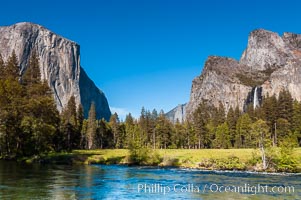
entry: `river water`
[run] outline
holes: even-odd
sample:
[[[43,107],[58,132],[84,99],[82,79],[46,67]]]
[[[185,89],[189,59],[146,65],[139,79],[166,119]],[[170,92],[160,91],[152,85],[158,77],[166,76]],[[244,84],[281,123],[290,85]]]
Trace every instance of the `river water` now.
[[[132,167],[112,165],[30,165],[18,164],[14,162],[0,161],[0,199],[105,199],[212,199],[216,200],[233,199],[301,199],[301,175],[260,174],[241,172],[228,172],[206,171],[171,168],[141,167]]]

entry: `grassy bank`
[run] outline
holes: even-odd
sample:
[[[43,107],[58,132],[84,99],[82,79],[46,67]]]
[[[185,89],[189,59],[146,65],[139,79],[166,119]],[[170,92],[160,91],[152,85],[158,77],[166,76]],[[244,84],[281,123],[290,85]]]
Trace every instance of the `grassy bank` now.
[[[260,154],[258,150],[250,149],[202,149],[198,150],[192,149],[160,149],[158,150],[148,152],[151,154],[145,162],[139,163],[142,165],[167,166],[171,166],[191,168],[208,169],[235,170],[262,171],[261,166]],[[62,164],[124,164],[129,165],[133,164],[129,151],[125,149],[107,149],[103,150],[75,150],[70,153],[52,153],[38,157],[27,159],[26,162],[30,162],[39,161],[43,163]],[[271,166],[267,171],[278,171],[297,172],[301,172],[301,148],[296,148],[293,152],[292,157],[295,162],[294,166],[287,166],[284,168],[277,168],[277,166]]]

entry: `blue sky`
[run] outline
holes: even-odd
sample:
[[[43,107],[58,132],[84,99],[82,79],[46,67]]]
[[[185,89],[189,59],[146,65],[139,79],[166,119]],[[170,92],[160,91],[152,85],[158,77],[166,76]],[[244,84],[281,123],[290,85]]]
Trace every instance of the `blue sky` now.
[[[117,110],[121,116],[130,111],[135,116],[139,115],[142,105],[150,110],[154,108],[158,110],[162,109],[167,112],[178,104],[187,102],[189,98],[192,80],[201,73],[204,62],[209,55],[216,55],[232,57],[238,59],[246,46],[249,32],[258,28],[262,28],[280,33],[287,32],[301,33],[300,13],[301,3],[297,1],[278,1],[248,0],[242,1],[234,0],[230,1],[214,0],[106,0],[65,1],[61,0],[27,1],[12,1],[1,2],[0,25],[10,25],[18,22],[27,21],[40,24],[57,33],[80,44],[81,48],[81,64],[95,84],[104,91],[113,110]]]

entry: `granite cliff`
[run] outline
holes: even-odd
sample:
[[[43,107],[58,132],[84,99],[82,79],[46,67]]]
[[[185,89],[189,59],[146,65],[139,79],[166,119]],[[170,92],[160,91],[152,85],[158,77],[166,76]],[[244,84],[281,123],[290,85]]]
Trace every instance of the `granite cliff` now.
[[[167,113],[165,115],[171,122],[176,123],[177,121],[181,123],[181,122],[185,121],[186,115],[186,104],[179,104],[178,106],[171,110]]]
[[[268,94],[271,95],[275,94],[278,95],[280,91],[284,89],[289,90],[293,98],[299,101],[301,100],[301,35],[290,33],[285,33],[281,36],[270,31],[259,29],[251,32],[249,36],[247,48],[243,53],[239,61],[230,58],[215,56],[210,56],[205,63],[202,73],[192,81],[192,85],[190,99],[186,107],[186,116],[189,118],[202,100],[206,100],[217,107],[220,101],[224,106],[227,112],[231,106],[234,108],[237,106],[244,111],[245,105],[251,103],[256,104],[254,96],[256,97],[257,104],[261,102],[259,98]]]
[[[87,75],[80,64],[80,46],[76,43],[62,37],[39,25],[31,23],[26,22],[8,26],[0,27],[0,52],[4,60],[8,58],[14,49],[20,63],[20,72],[22,73],[26,70],[28,61],[32,51],[36,51],[39,58],[41,75],[41,79],[47,81],[54,94],[54,98],[56,102],[58,110],[61,111],[66,105],[71,96],[74,95],[76,100],[77,105],[80,103],[84,106],[85,116],[87,116],[91,102],[94,102],[96,106],[96,113],[98,118],[104,118],[108,120],[111,114],[107,100],[104,93],[96,87],[92,80]]]

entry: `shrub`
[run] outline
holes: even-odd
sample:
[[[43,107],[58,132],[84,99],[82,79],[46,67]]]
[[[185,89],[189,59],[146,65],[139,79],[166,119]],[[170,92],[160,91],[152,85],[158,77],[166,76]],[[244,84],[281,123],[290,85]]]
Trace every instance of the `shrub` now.
[[[149,148],[148,148],[138,145],[140,143],[132,143],[129,147],[130,155],[129,159],[131,164],[138,165],[156,165],[160,163],[162,159],[161,158],[158,152]]]
[[[88,158],[85,162],[87,164],[104,164],[105,162],[105,158],[104,160],[103,156],[98,155],[94,155],[89,157]]]
[[[293,153],[295,144],[293,143],[295,142],[289,142],[289,139],[285,140],[283,140],[287,142],[282,142],[280,150],[280,154],[278,156],[276,160],[276,167],[277,171],[286,172],[297,172],[301,169],[298,169],[298,161],[294,158]]]
[[[261,158],[259,154],[257,153],[259,152],[253,151],[252,153],[252,157],[247,161],[247,165],[250,166],[255,166],[259,163],[261,163]]]
[[[243,170],[247,167],[246,166],[244,163],[240,162],[239,158],[235,156],[229,156],[228,158],[212,159],[214,158],[202,160],[203,161],[199,163],[199,167],[202,167],[208,169],[212,169],[229,170]]]
[[[160,166],[179,166],[179,159],[177,158],[165,156],[164,158],[163,156],[163,160],[161,164],[160,162]]]
[[[130,148],[130,158],[132,163],[135,164],[141,165],[142,164],[146,164],[147,161],[149,157],[150,152],[148,148],[142,147],[140,148]]]

